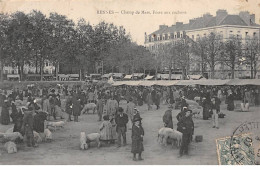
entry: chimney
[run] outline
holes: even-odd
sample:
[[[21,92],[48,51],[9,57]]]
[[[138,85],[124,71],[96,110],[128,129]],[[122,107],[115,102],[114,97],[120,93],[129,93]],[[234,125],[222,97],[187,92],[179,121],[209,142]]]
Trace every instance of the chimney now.
[[[255,14],[251,14],[250,17],[251,23],[255,23]]]
[[[212,18],[213,16],[209,14],[211,13],[205,13],[207,14],[203,14],[202,21],[203,19],[204,28]]]
[[[190,19],[189,22],[190,26],[191,25],[195,22],[195,19]]]
[[[183,22],[176,22],[176,27],[182,26],[183,24]]]
[[[226,10],[221,9],[217,11],[216,14],[216,25],[219,25],[220,23],[228,14]]]
[[[167,28],[169,26],[163,25],[159,25],[159,30]]]
[[[250,25],[250,15],[248,11],[243,11],[239,13],[239,17],[248,25]]]

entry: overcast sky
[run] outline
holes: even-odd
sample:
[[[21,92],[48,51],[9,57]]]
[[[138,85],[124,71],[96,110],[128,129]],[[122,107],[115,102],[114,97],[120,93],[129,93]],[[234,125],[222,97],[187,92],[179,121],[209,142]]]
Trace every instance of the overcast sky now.
[[[150,34],[152,32],[158,29],[158,26],[162,24],[170,25],[175,24],[176,21],[187,23],[190,19],[202,16],[203,14],[208,12],[215,16],[218,9],[226,9],[229,14],[237,14],[241,11],[245,11],[246,10],[256,15],[256,22],[260,24],[260,0],[0,0],[0,8],[1,12],[7,12],[9,13],[17,11],[23,11],[27,13],[34,9],[40,10],[47,15],[51,12],[56,12],[60,14],[66,15],[71,19],[76,21],[80,18],[82,18],[94,25],[103,20],[107,22],[112,22],[116,25],[121,25],[125,27],[127,31],[131,34],[133,41],[135,41],[139,44],[143,44],[144,40],[144,33]],[[109,12],[115,14],[98,14],[98,10],[112,10]],[[152,13],[156,10],[156,14]],[[144,10],[146,14],[142,13]],[[139,11],[139,14],[135,13]]]

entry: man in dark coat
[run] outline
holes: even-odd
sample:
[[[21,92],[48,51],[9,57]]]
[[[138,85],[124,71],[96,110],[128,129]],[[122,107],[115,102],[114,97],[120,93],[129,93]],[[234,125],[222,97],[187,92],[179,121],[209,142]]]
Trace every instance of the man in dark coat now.
[[[163,117],[163,120],[165,127],[173,129],[172,113],[172,111],[173,107],[174,106],[170,105],[169,104],[168,109],[165,113]]]
[[[185,116],[177,123],[178,129],[179,131],[183,133],[182,140],[182,142],[180,150],[180,157],[184,154],[188,154],[188,146],[192,139],[192,136],[194,132],[194,123],[192,119],[192,112],[191,110],[187,110]]]
[[[74,98],[73,96],[72,101],[72,105],[73,103],[72,108],[74,118],[74,122],[80,122],[78,121],[78,117],[80,114],[81,110],[82,106],[81,108],[80,98]]]
[[[65,110],[66,112],[69,116],[67,121],[70,122],[68,121],[72,121],[71,117],[72,113],[72,97],[70,93],[68,97],[66,100],[66,105]]]
[[[133,154],[133,160],[136,161],[137,161],[136,156],[137,152],[139,154],[138,159],[139,160],[143,160],[142,156],[141,158],[141,154],[144,150],[143,143],[144,130],[141,123],[142,118],[140,117],[135,117],[133,121],[134,123],[132,129],[132,147],[131,151]]]
[[[4,100],[4,102],[2,106],[2,108],[0,120],[2,125],[8,125],[10,122],[9,107],[9,105],[8,100]]]
[[[127,128],[126,130],[126,125],[128,122],[128,118],[127,114],[123,113],[123,108],[119,107],[118,111],[118,115],[117,113],[115,120],[116,124],[116,130],[118,137],[118,147],[121,147],[121,135],[123,138],[123,144],[125,147],[126,143],[126,134]]]
[[[35,116],[34,117],[33,127],[34,131],[38,132],[39,133],[43,133],[44,131],[44,121],[47,120],[47,113],[42,111],[37,111]]]

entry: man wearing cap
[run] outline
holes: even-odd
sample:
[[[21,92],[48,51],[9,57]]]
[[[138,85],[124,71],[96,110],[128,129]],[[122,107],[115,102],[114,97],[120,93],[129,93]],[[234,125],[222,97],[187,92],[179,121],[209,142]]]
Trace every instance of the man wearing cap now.
[[[123,113],[123,108],[121,107],[120,106],[118,110],[118,114],[117,114],[115,119],[116,125],[116,129],[118,141],[117,144],[118,142],[118,147],[121,147],[121,135],[123,138],[123,144],[125,147],[126,143],[126,134],[127,128],[126,130],[126,125],[128,122],[128,118],[127,114]]]
[[[192,119],[192,112],[191,110],[187,110],[184,117],[177,123],[178,128],[177,130],[181,132],[183,134],[182,137],[182,142],[180,150],[180,157],[184,154],[188,154],[188,146],[192,139],[192,136],[194,132],[194,123]]]
[[[172,111],[173,107],[174,106],[170,105],[169,104],[168,109],[165,113],[163,117],[163,120],[165,127],[173,129],[172,113]]]

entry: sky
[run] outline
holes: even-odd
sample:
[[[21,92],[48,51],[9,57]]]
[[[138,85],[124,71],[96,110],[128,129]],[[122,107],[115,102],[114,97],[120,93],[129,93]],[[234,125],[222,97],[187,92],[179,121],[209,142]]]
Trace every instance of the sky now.
[[[47,15],[51,12],[56,12],[65,15],[70,19],[74,20],[75,22],[81,18],[83,18],[93,26],[102,21],[113,23],[118,26],[122,26],[131,34],[132,40],[141,45],[144,45],[144,36],[145,32],[149,34],[158,29],[160,25],[166,24],[167,25],[172,25],[178,22],[188,23],[189,19],[200,17],[205,13],[209,13],[215,16],[218,9],[225,9],[230,14],[237,14],[241,11],[248,11],[256,15],[256,23],[260,24],[260,0],[0,0],[0,12],[5,13],[10,13],[18,11],[22,11],[28,13],[34,10],[38,10]]]

